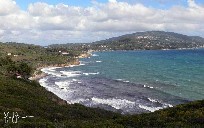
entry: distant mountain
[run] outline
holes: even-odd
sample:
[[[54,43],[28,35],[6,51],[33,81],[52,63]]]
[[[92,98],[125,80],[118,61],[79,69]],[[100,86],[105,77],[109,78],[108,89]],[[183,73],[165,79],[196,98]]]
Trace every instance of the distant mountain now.
[[[91,46],[92,49],[105,50],[133,50],[144,49],[148,50],[161,49],[172,49],[185,48],[189,48],[204,47],[204,38],[199,37],[195,36],[189,36],[176,33],[172,32],[156,31],[148,31],[146,32],[139,32],[131,34],[123,35],[124,36],[115,37],[108,39],[100,41],[94,42]]]
[[[204,38],[196,36],[189,36],[176,33],[172,32],[156,31],[149,31],[145,32],[138,32],[136,33],[123,35],[118,37],[114,37],[109,39],[99,41],[91,43],[78,43],[72,44],[74,43],[60,44],[56,44],[48,46],[48,47],[62,50],[68,49],[84,51],[93,50],[146,50],[167,49],[174,49],[187,48],[191,48],[204,47]]]

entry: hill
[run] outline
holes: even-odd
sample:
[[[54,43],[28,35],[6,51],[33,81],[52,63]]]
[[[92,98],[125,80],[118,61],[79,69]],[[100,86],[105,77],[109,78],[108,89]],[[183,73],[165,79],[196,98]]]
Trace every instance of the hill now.
[[[123,35],[124,36],[115,37],[105,40],[94,42],[92,45],[92,49],[97,49],[97,47],[101,50],[146,50],[165,49],[171,49],[188,48],[192,48],[203,47],[204,45],[204,38],[193,36],[189,36],[176,33],[172,32],[156,31],[149,31],[145,32],[139,32],[131,34]]]
[[[144,50],[150,50],[169,49],[174,49],[191,48],[195,48],[204,47],[204,38],[203,38],[196,36],[189,36],[176,33],[172,32],[156,31],[148,31],[146,32],[139,32],[131,34],[123,35],[118,37],[114,37],[109,39],[99,41],[91,43],[83,44],[65,44],[51,45],[48,47],[55,48],[59,48],[76,49],[74,50],[79,49],[83,51],[94,50]]]
[[[59,52],[59,50],[47,48],[48,47],[36,46],[37,45],[19,43],[11,42],[1,43],[0,41],[0,57],[2,57],[9,56],[13,61],[18,62],[25,62],[29,64],[33,67],[36,68],[41,66],[50,65],[54,65],[67,64],[71,62],[75,61],[74,56],[76,56],[81,53],[80,52],[79,50],[78,54],[74,54],[77,52],[72,50],[68,51],[66,50]],[[64,55],[62,54],[63,52],[68,54]]]
[[[50,48],[28,44],[19,43],[11,42],[1,43],[0,41],[0,74],[9,75],[14,75],[19,74],[20,70],[20,67],[24,67],[28,64],[27,69],[23,68],[25,70],[29,69],[31,73],[25,72],[20,74],[24,74],[27,73],[27,78],[29,74],[33,74],[33,76],[36,76],[41,74],[42,72],[35,69],[39,69],[40,67],[55,66],[67,66],[71,64],[78,64],[79,62],[76,56],[79,56],[82,52],[78,50],[70,50],[62,49],[64,50]]]

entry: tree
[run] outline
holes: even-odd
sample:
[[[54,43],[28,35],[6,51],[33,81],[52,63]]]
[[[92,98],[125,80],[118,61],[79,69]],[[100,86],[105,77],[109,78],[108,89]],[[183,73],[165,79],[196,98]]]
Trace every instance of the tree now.
[[[0,58],[0,66],[2,66],[12,64],[14,63],[9,56],[7,56],[3,58]]]
[[[23,62],[21,62],[18,67],[18,72],[23,78],[27,78],[31,75],[32,69],[27,63]]]
[[[32,69],[27,63],[23,62],[21,62],[18,64],[12,61],[12,62],[6,65],[6,70],[8,74],[8,75],[12,76],[16,76],[20,75],[22,78],[26,79],[31,75]]]

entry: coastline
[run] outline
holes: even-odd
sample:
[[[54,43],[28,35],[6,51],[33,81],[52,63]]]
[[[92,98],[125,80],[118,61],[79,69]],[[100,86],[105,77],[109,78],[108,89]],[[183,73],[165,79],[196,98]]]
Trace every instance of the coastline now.
[[[65,64],[59,64],[49,65],[45,65],[38,67],[35,69],[33,74],[28,79],[32,81],[38,81],[44,77],[45,77],[48,75],[40,70],[44,69],[42,68],[46,68],[61,67],[69,67],[75,65],[80,65],[80,63],[79,59],[82,58],[87,58],[91,56],[92,55],[92,51],[88,51],[87,53],[83,53],[79,55],[79,56],[74,59],[76,60],[72,62],[68,62]]]
[[[204,47],[193,47],[191,48],[179,48],[165,49],[167,48],[159,49],[140,49],[126,50],[114,50],[110,49],[106,50],[91,50],[94,52],[106,52],[119,51],[144,51],[155,50],[159,50],[163,51],[168,50],[191,50],[200,49],[204,49]]]
[[[51,70],[56,69],[54,68],[68,67],[68,71],[69,70],[69,66],[72,67],[72,66],[77,65],[77,66],[80,65],[80,62],[78,58],[81,58],[90,57],[90,54],[89,56],[85,56],[83,53],[83,55],[77,56],[76,61],[74,62],[77,62],[73,65],[73,63],[68,63],[65,65],[66,64],[58,65],[46,66],[38,68],[39,70],[44,69],[41,71],[45,71],[46,73],[43,73],[38,75],[36,79],[41,85],[41,86],[45,85],[43,84],[43,80],[46,80],[48,78],[46,74],[47,73],[49,74],[53,74],[46,71],[49,70]],[[105,104],[110,104],[111,100],[112,100],[117,104],[116,102],[124,102],[128,104],[129,102],[131,105],[131,101],[129,101],[125,99],[120,99],[114,98],[116,99],[112,98],[113,99],[95,98],[93,96],[93,99],[90,99],[94,102],[99,102],[97,103],[103,102]],[[165,107],[161,106],[163,107],[151,107],[153,108],[143,105],[139,105],[139,108],[152,112],[154,112],[154,111],[166,108],[166,106]],[[153,98],[153,99],[148,98],[148,103],[149,101],[153,103],[154,103],[158,102],[156,103],[161,103],[163,105],[165,104],[166,105],[166,103],[162,103],[158,100]],[[59,97],[59,98],[64,99],[63,95],[58,95],[58,93],[54,91],[54,92],[51,90],[49,90],[49,87],[43,86],[49,91],[50,91]],[[63,87],[62,83],[58,83],[55,85],[59,86],[59,89],[61,89],[66,92],[67,89],[68,91],[68,88]],[[74,103],[74,100],[72,103],[71,100],[66,100],[68,101],[64,101],[65,103],[70,104]],[[173,105],[169,104],[168,104],[167,108],[169,107],[173,107]],[[44,77],[44,79],[42,79],[42,81],[39,79],[43,78]],[[43,70],[45,69],[42,68],[49,68],[47,69]],[[61,76],[64,76],[60,74],[58,74]],[[68,78],[69,76],[67,74]],[[143,86],[146,87],[146,85]],[[81,103],[80,103],[80,104],[84,105]],[[109,105],[112,106],[112,105],[113,104]],[[94,57],[94,52],[93,55]],[[66,75],[64,75],[65,76],[66,78]],[[51,69],[52,67],[53,69]],[[62,74],[64,74],[63,72]],[[75,81],[74,79],[73,81]],[[59,94],[61,94],[60,92]],[[55,74],[54,75],[55,77]],[[62,85],[59,85],[60,84]]]

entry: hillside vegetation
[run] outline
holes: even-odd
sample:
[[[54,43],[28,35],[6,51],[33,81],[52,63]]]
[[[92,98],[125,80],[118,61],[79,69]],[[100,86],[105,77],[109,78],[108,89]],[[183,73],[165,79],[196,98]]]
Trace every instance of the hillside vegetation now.
[[[65,49],[62,49],[64,50],[59,52],[59,50],[54,49],[46,48],[39,46],[27,44],[19,43],[15,43],[9,42],[11,43],[0,43],[0,57],[2,57],[9,56],[13,61],[18,62],[24,62],[33,67],[34,68],[40,67],[41,66],[52,65],[56,65],[72,63],[74,61],[75,61],[74,57],[79,55],[80,53],[80,51],[75,51],[71,50],[69,51]],[[65,55],[64,55],[61,53],[64,52],[69,53]]]
[[[203,47],[204,45],[204,38],[192,36],[189,36],[171,32],[155,31],[149,31],[147,32],[141,32],[130,34],[125,35],[104,40],[96,42],[93,45],[93,47],[97,48],[98,47],[103,50],[105,49],[118,50],[147,50],[166,49],[173,49],[186,48],[190,48]]]
[[[72,49],[93,50],[101,51],[102,50],[150,50],[169,49],[191,48],[193,48],[204,47],[204,38],[193,36],[189,36],[171,32],[157,31],[148,31],[146,32],[139,32],[131,34],[129,34],[104,40],[99,41],[87,44],[79,44],[77,45],[71,44],[53,45],[49,46],[53,48],[60,47],[66,47]]]
[[[111,112],[97,108],[89,108],[78,104],[70,105],[66,104],[66,102],[60,99],[56,96],[42,87],[36,82],[30,82],[23,80],[18,79],[10,78],[0,75],[0,114],[0,126],[5,128],[9,126],[23,128],[38,127],[42,128],[57,127],[63,128],[70,127],[80,128],[81,127],[85,128],[98,127],[98,128],[105,127],[119,128],[128,127],[130,128],[153,127],[204,127],[204,101],[197,101],[187,104],[183,105],[179,105],[175,107],[157,111],[153,113],[142,114],[138,115],[123,115]],[[27,118],[25,119],[19,118],[17,124],[12,123],[10,119],[9,123],[5,123],[4,117],[4,112],[10,112],[10,116],[12,116],[12,112],[18,112],[18,116],[34,116],[34,118]]]

